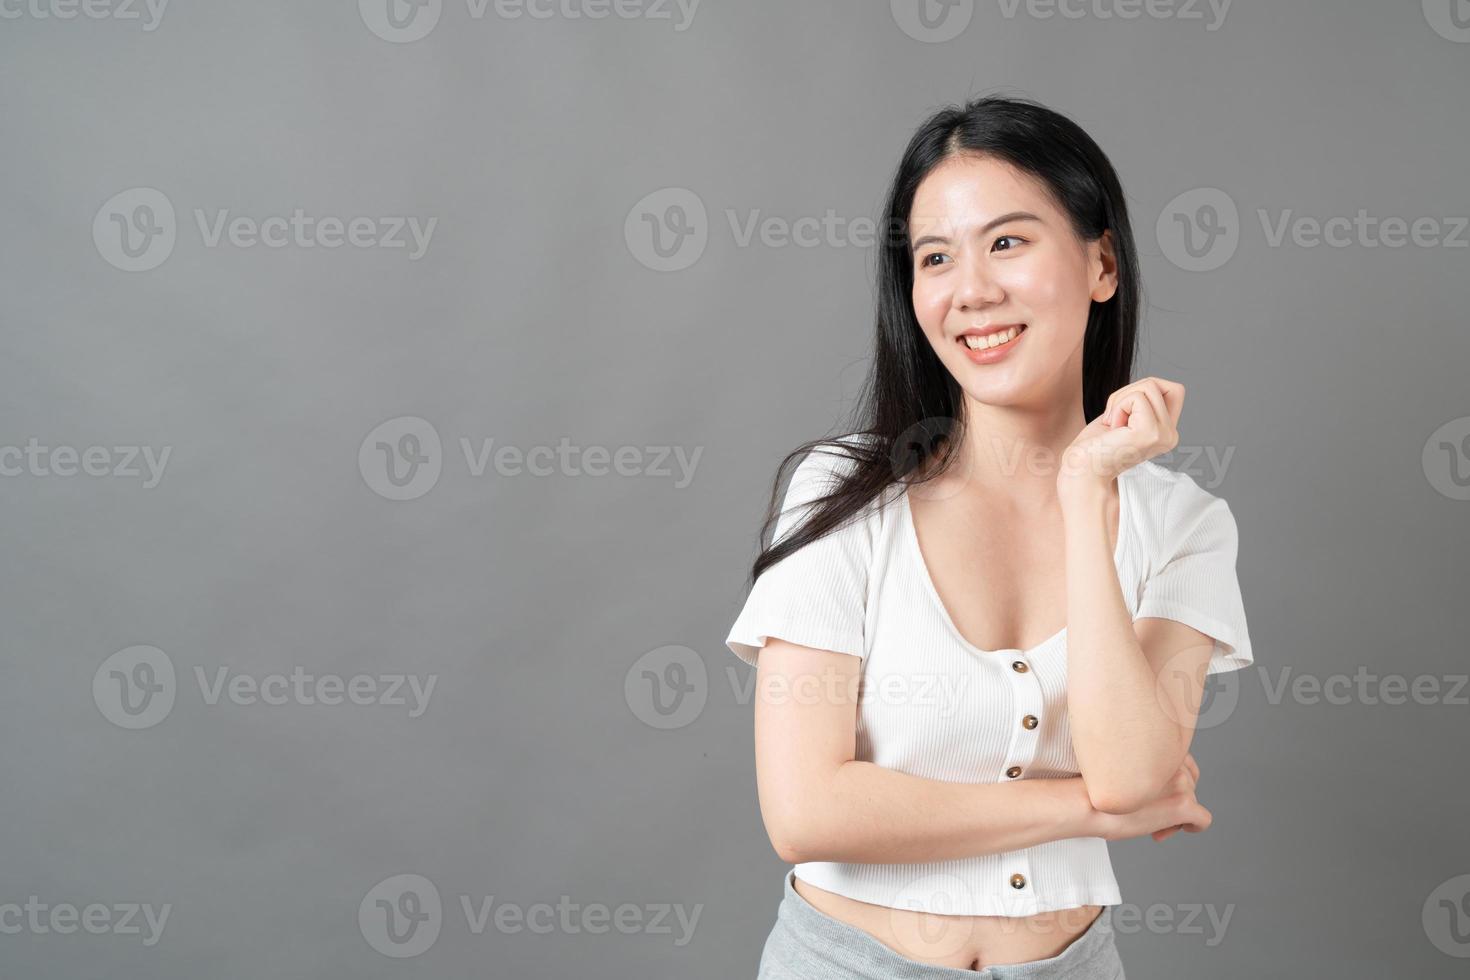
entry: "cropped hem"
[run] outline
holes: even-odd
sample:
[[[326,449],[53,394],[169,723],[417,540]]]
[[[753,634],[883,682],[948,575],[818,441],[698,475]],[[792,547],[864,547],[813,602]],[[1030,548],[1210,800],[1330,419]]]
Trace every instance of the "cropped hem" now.
[[[1044,896],[1011,896],[997,895],[977,896],[970,903],[960,902],[943,910],[913,909],[934,914],[1020,917],[1093,905],[1106,907],[1119,905],[1122,901],[1120,890],[1115,884],[1050,893]],[[859,901],[887,908],[910,908],[894,904],[894,897],[880,889],[823,881],[821,873],[806,865],[795,865],[792,869],[798,878],[816,887]]]

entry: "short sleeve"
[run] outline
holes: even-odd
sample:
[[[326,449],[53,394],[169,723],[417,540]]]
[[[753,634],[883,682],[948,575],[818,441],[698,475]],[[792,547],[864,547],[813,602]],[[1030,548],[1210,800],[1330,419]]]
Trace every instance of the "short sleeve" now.
[[[1180,473],[1166,500],[1157,553],[1150,576],[1144,586],[1136,618],[1153,617],[1175,620],[1214,638],[1215,645],[1206,671],[1210,674],[1239,669],[1254,662],[1236,566],[1238,539],[1237,525],[1226,501],[1202,489],[1188,474]]]
[[[759,651],[771,637],[808,647],[863,657],[866,597],[874,534],[866,510],[767,568],[756,580],[726,640],[727,647],[744,661],[755,666]],[[773,543],[780,541],[808,516],[810,504],[833,489],[838,478],[854,464],[839,450],[819,446],[807,455],[793,473],[773,533]]]

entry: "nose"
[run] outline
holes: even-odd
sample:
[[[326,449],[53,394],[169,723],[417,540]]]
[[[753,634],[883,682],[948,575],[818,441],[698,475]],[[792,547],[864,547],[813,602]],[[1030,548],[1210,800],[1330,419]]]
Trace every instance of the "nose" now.
[[[985,309],[998,304],[1004,299],[1004,291],[987,268],[984,256],[971,253],[961,260],[953,302],[956,309],[963,311]]]

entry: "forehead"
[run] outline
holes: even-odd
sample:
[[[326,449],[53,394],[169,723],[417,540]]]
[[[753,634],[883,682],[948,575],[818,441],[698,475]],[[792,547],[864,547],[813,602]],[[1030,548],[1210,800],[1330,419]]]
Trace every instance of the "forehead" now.
[[[916,190],[909,221],[914,237],[924,234],[949,234],[946,230],[963,232],[964,228],[982,225],[993,218],[1014,211],[1029,211],[1048,221],[1056,214],[1055,206],[1041,181],[1007,162],[988,156],[965,154],[948,158],[926,175]]]

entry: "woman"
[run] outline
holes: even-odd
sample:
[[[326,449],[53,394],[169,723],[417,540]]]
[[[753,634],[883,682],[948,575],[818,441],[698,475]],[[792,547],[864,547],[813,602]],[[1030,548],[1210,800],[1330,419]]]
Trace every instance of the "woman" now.
[[[1155,377],[1129,383],[1140,306],[1137,261],[1122,190],[1108,158],[1074,122],[1032,101],[989,97],[937,112],[908,144],[888,196],[880,256],[876,351],[852,434],[798,447],[780,467],[803,455],[774,523],[772,542],[754,562],[751,591],[726,643],[757,670],[756,735],[758,790],[764,825],[787,870],[776,924],[763,949],[760,978],[1123,977],[1108,908],[1121,902],[1106,841],[1205,830],[1212,817],[1194,796],[1199,771],[1188,751],[1207,674],[1254,662],[1235,567],[1237,532],[1228,504],[1151,458],[1175,448],[1184,387]]]

